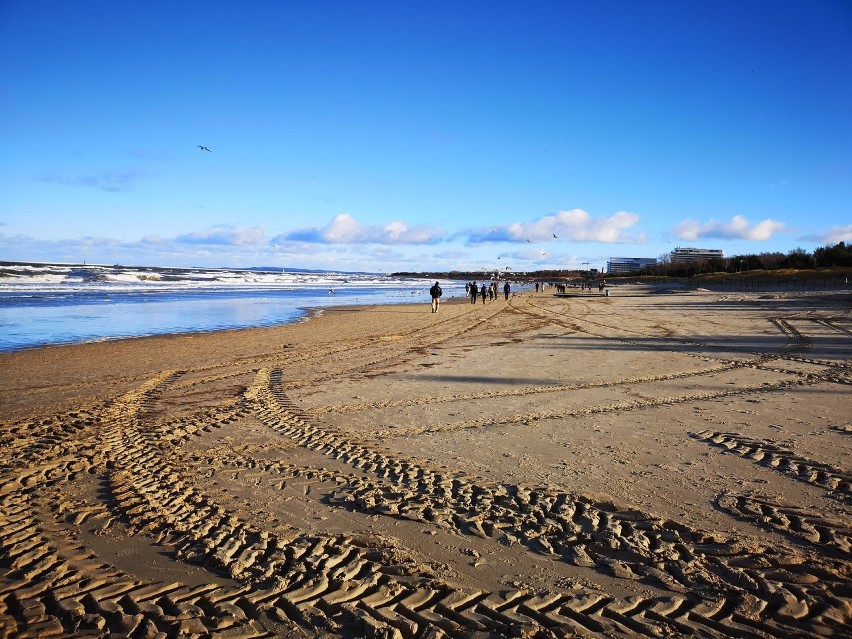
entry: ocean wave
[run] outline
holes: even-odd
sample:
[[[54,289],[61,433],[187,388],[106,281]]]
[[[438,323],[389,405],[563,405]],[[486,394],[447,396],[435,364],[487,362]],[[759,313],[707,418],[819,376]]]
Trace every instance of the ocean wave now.
[[[310,288],[355,289],[362,288],[415,288],[424,286],[424,280],[417,278],[399,278],[377,274],[330,272],[302,272],[214,269],[189,269],[78,265],[38,265],[6,264],[0,268],[0,294],[7,292],[21,293],[30,291],[42,294],[53,292],[87,292],[102,291],[125,292],[172,292],[198,290],[219,291],[246,289],[291,290]]]

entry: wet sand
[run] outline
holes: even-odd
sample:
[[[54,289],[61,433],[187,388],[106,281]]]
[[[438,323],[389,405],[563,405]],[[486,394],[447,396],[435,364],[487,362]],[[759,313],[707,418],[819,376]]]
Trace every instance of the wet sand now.
[[[280,327],[41,348],[0,357],[0,636],[261,637],[564,637],[569,636],[852,637],[852,297],[848,292],[754,293],[655,290],[638,286],[573,296],[527,293],[482,305],[449,299],[435,315],[426,304],[332,309],[306,322]]]

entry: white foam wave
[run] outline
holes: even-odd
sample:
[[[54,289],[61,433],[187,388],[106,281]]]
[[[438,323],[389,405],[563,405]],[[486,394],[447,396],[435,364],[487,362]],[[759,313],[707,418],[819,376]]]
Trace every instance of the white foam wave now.
[[[0,267],[0,295],[4,291],[22,293],[31,291],[40,293],[61,292],[67,293],[93,291],[138,292],[173,292],[200,289],[215,291],[234,290],[294,290],[315,288],[354,289],[367,288],[374,289],[423,288],[425,280],[412,278],[398,278],[376,274],[323,272],[317,273],[212,269],[183,269],[56,265],[7,265]]]

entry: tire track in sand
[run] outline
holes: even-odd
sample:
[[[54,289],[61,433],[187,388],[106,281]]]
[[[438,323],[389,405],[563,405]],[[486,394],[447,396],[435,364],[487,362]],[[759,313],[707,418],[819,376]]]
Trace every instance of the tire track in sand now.
[[[734,433],[725,433],[707,430],[691,433],[692,437],[733,454],[737,454],[751,461],[795,479],[827,490],[831,496],[847,503],[852,503],[852,473],[826,464],[807,459],[791,451],[764,440],[753,439]]]
[[[731,515],[750,522],[762,528],[772,530],[791,537],[801,544],[815,547],[819,549],[832,548],[848,558],[852,553],[852,527],[849,522],[841,519],[833,519],[798,506],[784,505],[756,495],[725,492],[716,498],[715,503],[718,507]]]
[[[557,492],[546,487],[527,489],[519,486],[478,484],[458,475],[452,477],[429,470],[412,461],[394,459],[352,443],[309,424],[295,411],[271,371],[261,371],[251,391],[251,400],[260,404],[256,414],[273,429],[304,446],[386,480],[360,488],[351,486],[336,493],[330,501],[346,507],[451,527],[466,534],[495,538],[510,544],[520,542],[542,553],[580,565],[602,569],[621,578],[654,580],[673,591],[701,595],[715,602],[714,612],[704,621],[716,631],[725,625],[713,623],[714,614],[726,619],[735,635],[742,634],[748,618],[752,628],[775,634],[788,622],[799,633],[808,633],[827,624],[836,628],[838,617],[847,622],[848,613],[842,605],[829,611],[823,603],[844,593],[850,583],[841,566],[805,567],[793,557],[788,561],[767,547],[752,549],[691,530],[679,523]]]

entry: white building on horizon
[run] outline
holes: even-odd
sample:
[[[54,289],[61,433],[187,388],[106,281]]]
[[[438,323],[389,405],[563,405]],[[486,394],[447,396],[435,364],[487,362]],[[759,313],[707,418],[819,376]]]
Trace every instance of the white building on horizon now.
[[[714,259],[724,259],[724,253],[722,249],[711,249],[688,247],[684,248],[678,247],[671,252],[671,259],[672,263],[686,263],[702,261]]]
[[[657,258],[625,257],[610,257],[607,266],[607,273],[612,274],[627,274],[643,270],[649,266],[653,266],[657,264]]]

